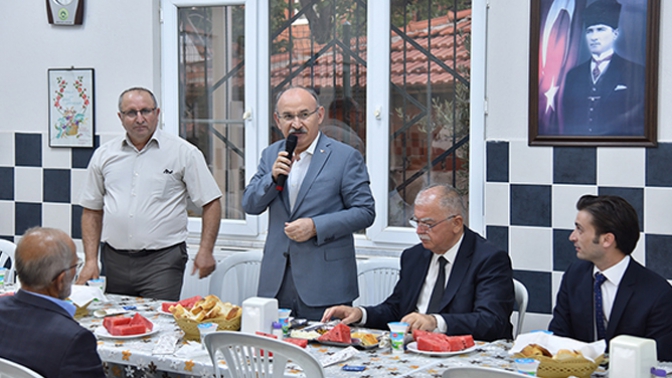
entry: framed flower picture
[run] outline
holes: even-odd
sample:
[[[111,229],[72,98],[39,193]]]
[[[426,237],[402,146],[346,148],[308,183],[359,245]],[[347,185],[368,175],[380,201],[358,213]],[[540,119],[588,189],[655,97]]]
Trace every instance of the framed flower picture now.
[[[48,69],[49,115],[49,147],[85,147],[92,148],[94,144],[94,70],[90,68],[72,68],[68,69]]]

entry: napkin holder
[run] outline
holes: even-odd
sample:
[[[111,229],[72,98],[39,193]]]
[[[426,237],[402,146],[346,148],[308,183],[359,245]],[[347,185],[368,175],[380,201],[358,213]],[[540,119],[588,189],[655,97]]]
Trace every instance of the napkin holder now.
[[[650,378],[650,374],[651,368],[657,365],[656,340],[624,335],[620,335],[611,339],[609,351],[610,357],[609,378]]]
[[[267,333],[271,333],[271,329],[272,323],[278,321],[278,299],[273,298],[252,297],[245,300],[242,305],[242,320],[241,331],[254,334],[255,332],[259,331]]]

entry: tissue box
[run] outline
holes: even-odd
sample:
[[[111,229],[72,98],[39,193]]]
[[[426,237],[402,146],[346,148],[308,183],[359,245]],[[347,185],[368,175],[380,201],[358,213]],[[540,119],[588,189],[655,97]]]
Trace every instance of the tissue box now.
[[[255,332],[259,331],[267,333],[271,333],[271,329],[272,323],[278,321],[278,299],[273,298],[252,297],[245,300],[242,305],[243,312],[241,330],[243,332],[254,334]]]
[[[641,338],[632,336],[620,335],[610,340],[610,363],[609,374],[610,378],[646,378],[650,377],[650,369],[657,365],[657,360],[656,341],[652,339]]]

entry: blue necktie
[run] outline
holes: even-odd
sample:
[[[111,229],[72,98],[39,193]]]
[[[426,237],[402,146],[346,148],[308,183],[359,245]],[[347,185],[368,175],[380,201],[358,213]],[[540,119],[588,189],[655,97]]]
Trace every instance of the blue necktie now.
[[[606,333],[604,316],[602,295],[601,286],[606,280],[605,276],[598,271],[595,275],[594,287],[595,309],[596,324],[597,334],[597,340],[601,340],[605,339]]]
[[[439,268],[438,274],[433,291],[431,295],[429,304],[426,313],[429,314],[437,313],[441,310],[440,305],[441,301],[445,288],[445,268],[447,261],[443,256],[438,258]]]

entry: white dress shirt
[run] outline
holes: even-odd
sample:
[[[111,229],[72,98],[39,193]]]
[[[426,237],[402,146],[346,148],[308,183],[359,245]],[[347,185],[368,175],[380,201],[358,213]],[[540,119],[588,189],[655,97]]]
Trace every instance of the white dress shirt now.
[[[299,154],[297,160],[293,162],[288,177],[288,193],[290,200],[291,209],[293,209],[299,192],[303,181],[312,160],[312,156],[315,150],[318,140],[320,137],[321,132],[318,132],[317,136],[306,150]]]
[[[608,323],[614,302],[618,289],[618,287],[629,264],[630,260],[630,256],[626,255],[620,262],[601,272],[606,278],[605,282],[601,286],[603,302],[603,310],[605,319]],[[593,278],[599,270],[595,267],[594,267]]]
[[[439,270],[438,258],[442,255],[447,261],[445,268],[445,286],[449,282],[450,274],[455,261],[456,256],[463,239],[464,233],[455,245],[443,254],[433,254],[427,274],[417,302],[416,309],[420,314],[426,314],[427,308],[438,276]],[[445,333],[447,329],[447,325],[443,317],[438,314],[432,314],[436,320],[437,326],[433,332],[438,332]],[[362,318],[357,325],[365,324],[367,320],[367,313],[365,308],[359,307],[362,311]]]

